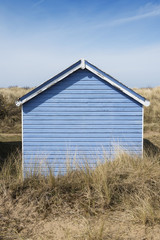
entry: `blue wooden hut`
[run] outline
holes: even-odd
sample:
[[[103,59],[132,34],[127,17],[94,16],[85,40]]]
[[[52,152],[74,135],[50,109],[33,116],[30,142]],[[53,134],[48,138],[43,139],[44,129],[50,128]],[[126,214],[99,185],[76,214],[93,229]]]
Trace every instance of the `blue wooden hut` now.
[[[23,170],[24,174],[34,169],[40,169],[45,172],[50,168],[54,168],[55,173],[59,171],[65,171],[67,158],[72,162],[76,158],[79,164],[84,164],[84,160],[88,162],[88,165],[93,166],[98,160],[102,161],[107,157],[113,157],[115,153],[121,149],[126,151],[131,154],[137,154],[141,155],[143,152],[143,106],[149,106],[149,101],[124,85],[109,75],[99,69],[87,61],[82,59],[52,78],[42,84],[16,101],[17,106],[22,106],[22,140],[23,162]]]

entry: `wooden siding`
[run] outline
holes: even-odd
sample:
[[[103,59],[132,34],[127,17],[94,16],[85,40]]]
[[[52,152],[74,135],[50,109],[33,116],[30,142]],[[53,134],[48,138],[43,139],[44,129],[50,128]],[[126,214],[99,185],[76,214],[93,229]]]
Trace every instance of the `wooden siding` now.
[[[23,106],[23,163],[24,173],[28,171],[35,166],[47,171],[48,167],[54,167],[55,172],[65,170],[66,160],[70,158],[72,160],[77,159],[82,165],[86,160],[90,166],[95,165],[97,159],[103,161],[106,156],[111,157],[120,148],[126,150],[132,154],[142,154],[142,105],[126,95],[103,80],[87,70],[78,70],[63,80],[27,102]]]

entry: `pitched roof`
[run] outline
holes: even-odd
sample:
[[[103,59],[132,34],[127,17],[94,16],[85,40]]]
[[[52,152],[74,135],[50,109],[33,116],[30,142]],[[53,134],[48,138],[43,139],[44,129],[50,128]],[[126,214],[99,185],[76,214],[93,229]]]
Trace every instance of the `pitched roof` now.
[[[80,60],[57,75],[50,79],[46,81],[45,82],[34,89],[20,98],[16,101],[16,105],[19,106],[23,104],[39,94],[57,83],[58,82],[62,80],[71,74],[79,69],[86,69],[93,73],[102,79],[109,83],[116,88],[132,98],[138,102],[145,106],[149,106],[150,104],[150,102],[140,95],[138,94],[134,91],[123,84],[104,72],[93,65],[87,61],[83,59]]]

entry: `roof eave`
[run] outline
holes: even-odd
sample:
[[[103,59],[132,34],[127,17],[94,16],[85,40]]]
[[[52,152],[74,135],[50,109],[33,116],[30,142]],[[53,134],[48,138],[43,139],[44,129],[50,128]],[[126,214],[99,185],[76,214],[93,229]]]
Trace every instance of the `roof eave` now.
[[[16,106],[18,107],[22,105],[22,102],[19,100],[15,102]]]
[[[146,98],[143,105],[147,107],[150,106],[150,100],[149,102]]]

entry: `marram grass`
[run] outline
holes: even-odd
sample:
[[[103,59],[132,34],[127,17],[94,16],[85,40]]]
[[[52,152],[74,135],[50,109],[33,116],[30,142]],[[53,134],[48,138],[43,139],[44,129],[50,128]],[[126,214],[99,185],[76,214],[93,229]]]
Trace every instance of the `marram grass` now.
[[[57,208],[59,209],[58,215],[66,206],[85,215],[95,215],[110,210],[115,211],[113,210],[127,211],[135,223],[147,224],[151,225],[160,221],[160,164],[157,157],[150,157],[144,156],[144,158],[132,157],[124,153],[123,153],[111,161],[106,160],[104,164],[98,164],[95,169],[90,169],[87,163],[83,168],[77,166],[75,170],[73,170],[67,165],[67,172],[63,175],[59,175],[55,177],[52,171],[46,176],[44,176],[40,173],[33,173],[23,180],[22,176],[21,161],[21,155],[12,155],[3,166],[0,173],[0,192],[2,196],[7,193],[12,198],[23,201],[24,199],[34,205],[36,205],[36,210],[41,214],[48,215]]]

